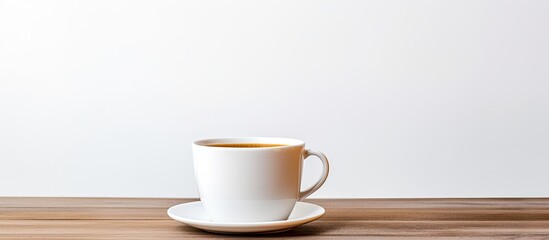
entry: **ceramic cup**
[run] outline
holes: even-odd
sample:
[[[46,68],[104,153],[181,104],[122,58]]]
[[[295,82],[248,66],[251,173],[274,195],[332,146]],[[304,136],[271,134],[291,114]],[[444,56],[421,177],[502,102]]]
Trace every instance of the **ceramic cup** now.
[[[329,170],[329,164],[325,155],[320,152],[304,148],[305,143],[300,140],[284,138],[249,137],[251,138],[226,138],[199,140],[192,144],[195,175],[201,202],[211,220],[217,222],[258,222],[287,220],[297,201],[305,198],[320,188],[327,178]],[[323,164],[322,174],[314,185],[304,191],[300,191],[303,160],[312,155],[318,157]],[[279,144],[284,146],[264,147],[224,147],[210,146],[217,144],[238,144],[242,143],[269,144]]]

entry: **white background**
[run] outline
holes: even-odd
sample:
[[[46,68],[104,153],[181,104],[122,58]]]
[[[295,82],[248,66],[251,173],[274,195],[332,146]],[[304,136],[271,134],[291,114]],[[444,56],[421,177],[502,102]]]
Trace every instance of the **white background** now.
[[[304,139],[309,147],[324,151],[330,158],[332,170],[327,182],[313,197],[475,197],[498,196],[549,196],[549,92],[549,1],[406,1],[381,0],[377,1],[208,1],[0,1],[0,196],[196,197],[190,142],[202,138],[237,136],[277,136]],[[320,162],[310,158],[306,164],[305,185],[312,183],[320,172]]]

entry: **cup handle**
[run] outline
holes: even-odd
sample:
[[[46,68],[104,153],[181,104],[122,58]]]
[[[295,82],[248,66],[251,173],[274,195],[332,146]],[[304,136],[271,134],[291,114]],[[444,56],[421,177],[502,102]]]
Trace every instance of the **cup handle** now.
[[[329,163],[327,157],[322,153],[318,151],[307,149],[305,149],[303,155],[303,160],[304,160],[310,156],[313,155],[319,158],[321,161],[323,165],[323,169],[322,174],[315,184],[306,190],[300,192],[299,197],[300,201],[304,199],[316,191],[323,185],[326,180],[328,176],[329,170]]]

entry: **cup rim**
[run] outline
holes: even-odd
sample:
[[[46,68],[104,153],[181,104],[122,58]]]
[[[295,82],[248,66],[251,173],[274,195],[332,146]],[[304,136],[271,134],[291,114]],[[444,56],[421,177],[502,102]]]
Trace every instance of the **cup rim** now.
[[[280,137],[226,137],[224,138],[216,138],[204,139],[198,140],[193,142],[193,145],[199,147],[204,147],[210,149],[221,149],[225,150],[232,149],[237,149],[241,151],[257,150],[280,149],[289,148],[299,146],[304,146],[305,142],[301,140],[297,139]],[[216,143],[253,143],[278,144],[282,144],[285,146],[278,146],[255,148],[248,148],[226,147],[219,147],[209,146],[206,144],[213,144]]]

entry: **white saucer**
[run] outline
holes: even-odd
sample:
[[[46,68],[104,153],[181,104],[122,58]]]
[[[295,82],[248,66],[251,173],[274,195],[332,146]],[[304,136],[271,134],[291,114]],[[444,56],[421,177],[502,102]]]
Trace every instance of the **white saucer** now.
[[[303,202],[297,202],[288,220],[263,222],[212,222],[207,215],[200,201],[197,201],[173,206],[167,210],[168,215],[175,220],[206,231],[218,233],[229,233],[233,234],[238,233],[260,233],[281,232],[313,221],[318,219],[324,215],[325,209],[317,205]]]

